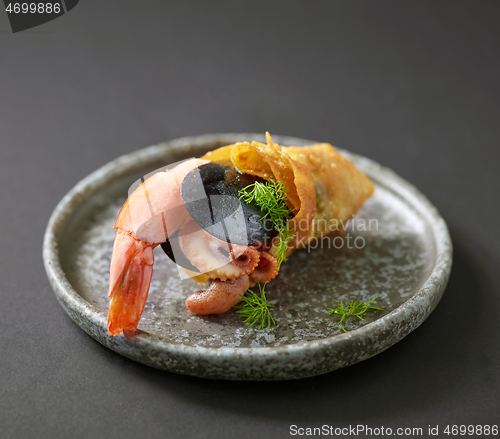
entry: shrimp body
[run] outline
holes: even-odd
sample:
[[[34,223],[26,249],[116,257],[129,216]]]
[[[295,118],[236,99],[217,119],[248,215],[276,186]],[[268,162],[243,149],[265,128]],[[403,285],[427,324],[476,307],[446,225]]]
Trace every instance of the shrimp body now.
[[[182,163],[172,169],[157,173],[146,180],[132,193],[123,206],[114,225],[117,232],[113,248],[110,269],[110,280],[108,294],[110,301],[108,316],[108,330],[111,335],[119,335],[122,330],[136,330],[145,306],[152,276],[154,260],[153,249],[178,230],[190,217],[182,201],[179,187],[187,172],[208,161],[193,159]]]

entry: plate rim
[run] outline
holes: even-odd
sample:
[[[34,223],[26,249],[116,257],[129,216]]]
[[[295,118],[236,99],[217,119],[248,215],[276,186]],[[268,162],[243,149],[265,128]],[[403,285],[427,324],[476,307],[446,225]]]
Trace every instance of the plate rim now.
[[[192,346],[165,340],[159,336],[139,330],[133,335],[112,337],[107,334],[106,314],[79,295],[65,276],[58,253],[58,241],[76,208],[108,180],[147,163],[156,160],[169,153],[186,153],[214,142],[231,143],[244,140],[264,140],[264,135],[253,133],[220,133],[184,137],[137,150],[114,159],[91,173],[75,185],[59,202],[52,213],[46,228],[43,243],[43,257],[46,273],[58,300],[71,318],[86,332],[102,344],[123,355],[151,366],[185,374],[213,378],[238,379],[286,379],[317,375],[316,368],[310,367],[305,370],[290,370],[279,377],[269,376],[269,364],[277,361],[284,366],[284,361],[292,355],[319,355],[326,350],[340,352],[344,346],[358,343],[361,347],[371,340],[381,345],[367,355],[360,354],[355,361],[327,366],[318,373],[323,373],[364,360],[392,346],[419,326],[431,313],[441,298],[450,274],[452,263],[452,243],[446,223],[432,203],[413,185],[390,169],[369,158],[335,147],[338,151],[352,160],[365,172],[369,169],[385,182],[391,181],[390,188],[396,181],[399,195],[410,201],[412,206],[419,205],[423,208],[418,214],[425,216],[436,246],[436,257],[433,268],[425,282],[415,294],[394,310],[374,321],[347,333],[337,334],[323,339],[307,341],[287,345],[267,347],[218,347]],[[386,334],[385,338],[380,337],[393,326],[404,322],[408,316],[417,316],[416,320],[395,340]],[[273,139],[280,144],[301,146],[318,142],[287,136],[273,135]],[[206,362],[206,371],[179,369],[169,364],[171,359],[175,363]],[[230,359],[238,370],[224,374],[224,365]],[[150,362],[150,355],[159,355],[165,364]],[[258,365],[265,366],[262,372],[257,371]]]

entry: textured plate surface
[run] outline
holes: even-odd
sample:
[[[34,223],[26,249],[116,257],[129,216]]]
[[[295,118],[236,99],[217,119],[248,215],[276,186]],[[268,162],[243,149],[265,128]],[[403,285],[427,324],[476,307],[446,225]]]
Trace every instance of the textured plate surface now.
[[[319,242],[317,249],[297,251],[282,268],[279,276],[268,285],[268,297],[272,300],[277,326],[261,330],[246,327],[232,310],[221,316],[195,316],[184,307],[185,297],[199,287],[191,280],[180,280],[176,267],[159,247],[155,250],[155,264],[149,298],[137,333],[112,337],[107,334],[106,323],[109,264],[114,236],[113,224],[131,184],[146,173],[180,160],[201,155],[206,151],[240,140],[263,140],[263,136],[255,134],[223,134],[186,138],[147,148],[119,158],[96,171],[83,180],[62,199],[50,219],[45,236],[43,254],[48,277],[61,304],[74,321],[99,342],[121,354],[151,366],[179,373],[211,378],[262,380],[279,380],[317,375],[367,359],[396,343],[421,324],[433,310],[442,296],[451,268],[451,243],[446,225],[430,202],[410,184],[390,170],[370,160],[346,151],[341,151],[375,182],[376,191],[348,227],[343,240]],[[327,317],[326,308],[342,300],[368,300],[377,295],[376,305],[385,311],[367,311],[364,321],[354,318],[345,320],[346,334],[341,330],[338,316]],[[273,141],[286,145],[307,145],[315,142],[274,135]]]

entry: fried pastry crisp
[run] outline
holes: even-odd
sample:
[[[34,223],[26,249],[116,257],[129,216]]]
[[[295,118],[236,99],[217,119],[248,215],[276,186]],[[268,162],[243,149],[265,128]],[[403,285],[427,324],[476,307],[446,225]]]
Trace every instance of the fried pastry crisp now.
[[[273,179],[283,184],[295,217],[289,221],[295,232],[295,238],[290,242],[288,254],[299,248],[306,246],[311,239],[323,237],[330,233],[343,233],[343,225],[357,213],[364,203],[374,193],[374,186],[370,179],[357,168],[350,160],[338,153],[332,145],[323,143],[302,147],[291,146],[286,148],[273,142],[269,133],[266,133],[267,144],[256,142],[241,142],[219,148],[204,155],[202,159],[214,161],[230,160],[240,172],[257,176],[268,180]]]

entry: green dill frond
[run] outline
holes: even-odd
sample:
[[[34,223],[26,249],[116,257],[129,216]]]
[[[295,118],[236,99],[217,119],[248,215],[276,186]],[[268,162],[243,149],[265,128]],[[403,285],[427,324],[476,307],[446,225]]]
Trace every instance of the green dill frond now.
[[[262,329],[265,325],[267,320],[267,328],[270,328],[272,322],[275,326],[276,322],[271,314],[271,310],[274,306],[268,301],[267,301],[265,288],[266,284],[261,285],[259,282],[258,284],[260,292],[260,297],[256,293],[249,289],[246,291],[247,295],[241,295],[241,301],[244,302],[243,306],[233,306],[237,309],[236,313],[240,315],[241,318],[245,319],[243,323],[247,323],[249,328],[255,324],[255,323],[260,322],[258,329]]]
[[[383,310],[382,308],[369,305],[379,296],[377,296],[366,303],[355,301],[348,302],[344,305],[341,299],[340,305],[336,305],[333,301],[332,303],[336,308],[327,308],[327,311],[329,311],[328,317],[334,314],[342,316],[339,323],[341,327],[344,332],[348,332],[342,324],[346,317],[355,316],[364,321],[364,318],[360,315],[369,310]]]
[[[262,221],[268,218],[272,221],[273,227],[278,233],[279,240],[276,246],[275,251],[279,267],[283,261],[287,261],[286,256],[289,242],[296,234],[288,228],[288,221],[292,216],[292,212],[286,203],[288,199],[283,183],[271,179],[266,182],[256,182],[243,188],[239,193],[242,200],[247,204],[254,202],[265,214],[260,220]]]
[[[275,247],[275,253],[278,263],[278,268],[282,263],[287,261],[286,253],[287,255],[288,247],[289,243],[295,235],[294,231],[290,230],[286,225],[282,227],[278,226],[277,228],[279,240]]]

